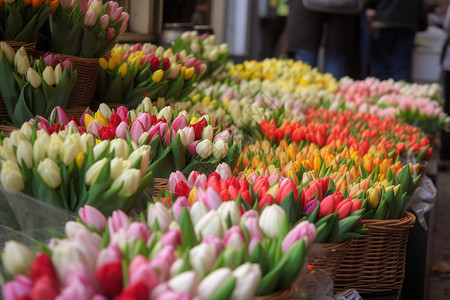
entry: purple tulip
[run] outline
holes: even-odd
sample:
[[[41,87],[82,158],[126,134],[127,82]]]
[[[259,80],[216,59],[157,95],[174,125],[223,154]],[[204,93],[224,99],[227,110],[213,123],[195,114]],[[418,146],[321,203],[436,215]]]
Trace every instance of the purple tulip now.
[[[67,70],[69,71],[71,66],[73,65],[73,60],[70,58],[68,58],[63,61],[62,61],[61,65],[63,69],[63,70]]]
[[[132,51],[134,52],[143,50],[142,49],[142,45],[141,43],[137,43],[133,46]]]
[[[52,110],[50,117],[50,120],[55,121],[55,123],[60,124],[67,125],[69,121],[68,120],[67,116],[64,111],[59,105]]]
[[[195,141],[193,142],[192,142],[188,149],[190,154],[192,155],[190,156],[196,157],[197,155],[196,148],[199,143],[199,141]]]
[[[50,67],[55,68],[57,64],[56,58],[54,54],[50,52],[48,52],[44,54],[43,58],[46,65],[47,66],[52,66]]]
[[[311,215],[314,211],[319,203],[319,200],[315,199],[313,200],[308,201],[305,205],[304,211],[309,215]]]

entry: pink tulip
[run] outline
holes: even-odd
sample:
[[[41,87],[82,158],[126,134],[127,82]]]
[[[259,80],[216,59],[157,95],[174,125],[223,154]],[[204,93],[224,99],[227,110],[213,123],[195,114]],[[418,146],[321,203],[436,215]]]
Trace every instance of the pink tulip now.
[[[87,126],[86,130],[91,133],[97,136],[99,135],[98,132],[103,127],[99,120],[95,119]]]
[[[153,57],[154,57],[154,54],[147,54],[143,57],[142,57],[141,61],[141,65],[143,65],[147,62]]]
[[[79,0],[80,5],[83,16],[84,15],[88,9],[89,5],[88,7],[88,0]]]
[[[169,128],[167,123],[165,122],[161,122],[159,127],[159,131],[160,131],[159,133],[162,139],[164,140],[167,136],[169,133]]]
[[[170,246],[172,245],[167,245],[150,261],[150,265],[157,270],[158,270],[160,280],[163,281],[167,280],[168,276],[169,270],[171,266],[175,260],[174,251],[174,247]]]
[[[263,233],[259,225],[257,217],[250,217],[245,220],[244,225],[247,229],[249,233],[250,237],[250,239],[255,239],[260,241],[261,242],[263,238]],[[254,211],[254,212],[258,213],[255,211]]]
[[[110,13],[111,21],[113,22],[117,22],[121,16],[121,15],[123,11],[123,7],[117,7],[112,13],[111,15]]]
[[[38,120],[39,118],[40,123],[42,123],[45,127],[50,128],[50,124],[48,120],[45,118],[41,116],[37,115]]]
[[[199,141],[195,141],[193,142],[192,142],[188,148],[188,150],[191,156],[196,157],[198,155],[196,151],[196,148],[199,143]]]
[[[152,123],[150,114],[146,112],[144,113],[140,113],[137,118],[136,120],[139,120],[142,124],[145,130],[146,131],[150,130],[151,126],[152,128]]]
[[[121,138],[125,140],[127,139],[127,134],[128,126],[126,122],[123,121],[117,126],[115,134],[116,136]]]
[[[163,235],[161,238],[161,242],[163,246],[169,246],[169,245],[175,248],[177,245],[181,245],[182,243],[182,239],[181,230],[178,228],[174,228],[169,230],[165,233]]]
[[[122,258],[122,253],[118,245],[114,244],[109,244],[108,247],[102,249],[99,253],[96,264],[96,269],[98,269],[102,266],[106,264],[108,264],[115,261],[120,261]]]
[[[129,14],[125,12],[122,12],[121,17],[120,15],[120,20],[122,20],[122,24],[120,30],[120,34],[124,33],[126,31],[127,25],[129,18]]]
[[[93,286],[91,282],[94,282],[96,276],[92,276],[90,280],[81,276],[72,276],[71,280],[67,282],[67,285],[62,289],[61,293],[58,297],[58,300],[68,300],[87,299],[91,299],[95,295],[95,291]]]
[[[114,28],[113,27],[106,29],[106,33],[107,41],[110,41],[114,39],[116,35],[116,32]]]
[[[2,291],[3,299],[6,300],[15,300],[23,296],[28,296],[29,298],[31,291],[32,287],[32,283],[30,279],[28,277],[21,275],[16,275],[13,281],[8,282],[2,287]]]
[[[221,179],[225,180],[230,177],[232,177],[232,173],[231,169],[229,165],[225,163],[222,163],[218,165],[215,171],[216,172],[220,175]]]
[[[176,131],[178,131],[180,129],[182,129],[189,125],[189,121],[187,119],[184,115],[180,114],[175,120],[173,120],[172,124],[172,128]]]
[[[217,255],[218,254],[221,253],[225,246],[224,241],[220,238],[214,235],[210,235],[210,236],[205,237],[202,242],[203,243],[213,245],[215,246]]]
[[[128,115],[128,111],[126,107],[124,106],[120,106],[119,108],[118,106],[117,112],[116,112],[119,117],[120,117],[122,121],[126,121],[124,120],[126,119]]]
[[[137,118],[131,127],[131,128],[130,132],[132,140],[136,143],[138,143],[140,138],[142,134],[146,131],[144,126]]]
[[[193,127],[185,127],[182,129],[185,135],[186,145],[187,146],[189,146],[194,142],[195,138],[195,131]]]
[[[132,49],[133,52],[140,51],[142,51],[142,45],[141,43],[138,43],[134,44],[134,45]]]
[[[151,234],[151,231],[145,223],[141,222],[132,222],[130,226],[128,228],[126,235],[127,239],[131,239],[133,238],[136,240],[144,240],[146,243],[149,238]]]
[[[108,4],[108,14],[111,15],[115,12],[118,7],[118,3],[114,1],[109,1]]]
[[[206,205],[209,210],[217,210],[220,205],[221,205],[223,201],[214,189],[210,187],[208,187],[206,191],[206,194],[203,190],[199,190],[197,196],[197,201],[202,202]]]
[[[56,298],[59,294],[59,288],[53,284],[54,282],[47,276],[41,276],[37,281],[33,283],[33,287],[31,291],[31,296],[30,298],[34,300],[52,300]]]
[[[172,291],[173,290],[170,290],[163,292],[156,297],[155,300],[189,300],[191,299],[190,295],[182,292]]]
[[[73,60],[72,58],[68,58],[63,61],[62,61],[61,65],[63,70],[65,70],[69,71],[71,67],[72,65],[73,67]]]
[[[48,52],[44,54],[43,58],[46,65],[46,66],[50,66],[54,69],[58,63],[54,54],[50,52]]]
[[[140,267],[141,266],[146,264],[149,263],[148,259],[144,256],[140,254],[136,255],[131,261],[128,266],[128,274],[132,274],[136,272]]]
[[[307,221],[302,221],[293,228],[285,237],[282,242],[282,252],[284,253],[288,251],[290,247],[296,243],[298,241],[303,238],[306,238],[306,242],[308,246],[314,243],[314,242],[316,235],[315,226]]]
[[[130,272],[129,277],[129,284],[131,285],[140,282],[144,283],[145,285],[148,289],[150,291],[156,286],[157,286],[159,282],[157,273],[154,269],[150,264],[151,263],[145,263],[137,266],[133,272]]]
[[[319,200],[315,199],[307,202],[304,208],[304,210],[306,214],[311,215],[314,211],[319,203]]]
[[[187,182],[188,186],[192,189],[194,186],[195,182],[200,174],[200,173],[196,171],[192,171],[189,175]]]
[[[89,108],[85,110],[80,118],[80,125],[84,127],[85,127],[85,115],[87,114],[93,117],[94,116],[91,110]]]
[[[109,24],[110,20],[110,18],[108,14],[104,14],[100,19],[100,24],[102,28],[106,30]]]
[[[190,209],[190,204],[187,198],[183,196],[179,197],[178,197],[172,207],[172,212],[175,220],[178,220],[182,212],[182,210],[186,207],[189,211]]]
[[[52,110],[50,117],[50,120],[54,121],[54,123],[63,124],[63,125],[67,125],[69,121],[68,120],[67,116],[64,111],[59,105]]]
[[[81,220],[87,225],[93,227],[101,233],[103,233],[104,230],[106,226],[107,221],[106,218],[100,211],[93,207],[89,205],[85,205],[78,210],[78,214]]]
[[[271,186],[279,182],[280,178],[281,178],[279,173],[278,170],[276,170],[272,172],[268,177],[269,185]],[[267,168],[266,170],[268,170]]]
[[[197,61],[196,58],[192,57],[187,59],[183,62],[183,64],[186,68],[193,67],[195,62]]]
[[[92,26],[96,24],[98,19],[98,14],[96,11],[92,10],[88,10],[84,16],[83,19],[83,24],[86,26]]]
[[[257,211],[255,210],[250,210],[246,211],[242,216],[242,219],[247,218],[254,218],[258,219],[259,215]]]
[[[156,286],[151,292],[150,297],[150,299],[155,299],[160,295],[170,290],[169,286],[167,282],[162,282]]]
[[[169,192],[174,193],[175,193],[175,188],[178,183],[182,181],[183,182],[187,184],[189,184],[188,183],[183,173],[182,172],[177,170],[176,172],[171,173],[170,177],[169,175],[168,188]]]
[[[227,232],[224,241],[226,246],[235,249],[239,249],[246,243],[246,239],[244,234],[242,230],[239,226],[235,225],[230,228]]]
[[[230,137],[230,132],[228,130],[224,130],[226,131],[223,131],[214,137],[213,141],[215,142],[221,140],[228,141]]]
[[[120,210],[117,210],[112,213],[112,216],[108,218],[108,221],[109,233],[111,236],[118,232],[121,229],[127,230],[131,223],[130,218],[124,212]]]
[[[203,74],[205,73],[207,69],[207,65],[204,63],[202,63],[199,68],[198,72],[199,74]]]

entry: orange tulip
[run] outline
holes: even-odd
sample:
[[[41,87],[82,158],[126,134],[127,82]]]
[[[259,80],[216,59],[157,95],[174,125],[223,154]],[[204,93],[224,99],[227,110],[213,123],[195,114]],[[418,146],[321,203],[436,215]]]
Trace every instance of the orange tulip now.
[[[32,0],[32,3],[33,7],[37,8],[38,7],[45,1],[43,0]]]

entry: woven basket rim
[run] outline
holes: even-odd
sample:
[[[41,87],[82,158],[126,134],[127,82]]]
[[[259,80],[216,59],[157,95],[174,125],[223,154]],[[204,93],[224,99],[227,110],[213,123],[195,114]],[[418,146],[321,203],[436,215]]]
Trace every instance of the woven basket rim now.
[[[3,134],[9,135],[12,131],[20,129],[12,126],[0,125],[0,132],[5,133]]]
[[[403,229],[402,231],[413,227],[416,219],[415,215],[407,211],[404,212],[404,217],[400,219],[388,220],[376,220],[372,219],[362,220],[361,222],[366,225],[369,229],[373,229],[391,231],[398,231],[399,229]]]

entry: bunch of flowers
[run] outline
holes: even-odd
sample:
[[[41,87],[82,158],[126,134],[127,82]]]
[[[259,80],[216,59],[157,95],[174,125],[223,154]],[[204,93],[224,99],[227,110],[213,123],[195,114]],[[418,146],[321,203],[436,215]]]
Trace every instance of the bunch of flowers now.
[[[153,175],[148,170],[150,159],[150,146],[135,148],[125,140],[119,139],[109,140],[96,143],[93,135],[89,133],[80,134],[76,126],[68,124],[65,129],[49,135],[46,130],[37,130],[38,123],[46,123],[45,119],[36,118],[32,125],[24,123],[20,130],[15,130],[7,137],[1,139],[1,165],[0,182],[7,192],[14,193],[21,192],[54,206],[60,207],[75,212],[86,203],[96,207],[108,216],[116,209],[130,210],[133,206],[145,187],[149,185]],[[49,127],[49,123],[44,126]]]
[[[219,165],[216,171],[207,176],[194,171],[189,175],[188,179],[180,172],[172,173],[169,180],[167,199],[163,198],[176,213],[183,207],[196,210],[205,209],[218,209],[219,213],[230,214],[229,222],[234,223],[239,215],[251,210],[262,214],[268,206],[279,205],[285,212],[290,224],[296,224],[300,221],[307,220],[315,224],[319,242],[329,242],[336,243],[344,241],[351,237],[359,237],[363,231],[358,222],[365,211],[365,206],[361,208],[365,196],[360,193],[344,197],[341,193],[337,192],[334,183],[329,184],[329,177],[312,181],[309,188],[298,187],[291,178],[283,178],[276,172],[264,175],[251,174],[247,177],[239,178],[231,176],[231,169],[225,165]],[[313,184],[320,182],[321,189],[319,194],[313,191]],[[335,200],[331,203],[328,197],[324,199],[328,194]]]
[[[311,109],[306,112],[306,125],[302,125],[297,122],[293,122],[285,121],[279,128],[274,120],[265,120],[260,123],[261,132],[269,139],[278,142],[288,136],[290,141],[297,142],[305,141],[306,144],[313,143],[321,147],[325,145],[330,145],[332,150],[341,148],[344,145],[351,146],[363,156],[370,149],[370,145],[375,145],[380,150],[391,154],[390,157],[395,158],[400,155],[410,152],[420,161],[429,158],[432,152],[429,141],[426,137],[422,135],[419,128],[401,122],[397,119],[389,118],[381,119],[376,116],[361,112],[356,114],[350,111],[341,111],[337,113],[333,111],[322,109],[317,110]]]
[[[152,47],[152,45],[148,45],[135,44],[131,49],[125,50],[128,48],[120,45],[112,49],[111,56],[107,59],[101,57],[99,62],[101,67],[98,89],[98,96],[100,100],[110,102],[119,103],[123,103],[130,107],[136,107],[145,95],[151,98],[155,98],[162,97],[168,100],[182,98],[189,94],[193,90],[195,82],[199,81],[206,70],[206,65],[192,56],[187,56],[185,51],[178,53],[173,53],[171,48],[165,50],[161,47]]]
[[[2,0],[0,3],[0,40],[26,42],[34,42],[37,40],[38,34],[41,28],[47,21],[51,12],[55,10],[59,2],[55,0]]]
[[[438,101],[441,89],[438,84],[425,85],[413,84],[409,84],[402,82],[396,82],[392,80],[383,81],[373,78],[367,78],[363,81],[355,81],[349,78],[343,78],[340,82],[340,89],[337,93],[344,99],[355,103],[357,110],[361,112],[368,112],[381,118],[387,117],[392,118],[399,117],[405,122],[418,127],[427,132],[434,132],[443,128],[447,117],[442,110],[441,103]]]
[[[55,106],[66,107],[68,100],[77,78],[77,71],[73,69],[72,63],[69,59],[63,60],[57,55],[48,53],[36,60],[29,56],[23,46],[15,53],[13,49],[5,42],[0,42],[0,77],[2,78],[0,82],[0,90],[10,118],[13,124],[18,127],[31,118],[33,118],[37,115],[48,117]]]
[[[221,127],[207,115],[203,116],[195,114],[189,114],[185,111],[180,111],[169,106],[164,107],[160,111],[152,105],[149,98],[145,98],[137,110],[128,110],[122,105],[115,111],[110,109],[106,104],[100,104],[99,111],[92,113],[88,108],[80,119],[80,124],[87,132],[93,134],[98,140],[112,140],[119,138],[128,142],[135,148],[145,145],[151,145],[150,157],[151,163],[149,170],[153,172],[154,177],[168,178],[172,171],[181,170],[188,175],[193,170],[200,170],[210,174],[220,162],[225,162],[234,167],[241,151],[241,143],[234,143],[233,138],[228,130],[222,131]],[[60,120],[68,120],[63,111],[59,110],[61,116],[55,122],[64,125]],[[59,126],[49,124],[47,132],[51,131],[50,126]]]
[[[289,288],[302,270],[304,259],[316,235],[314,227],[305,220],[291,229],[287,224],[285,212],[275,205],[266,209],[260,217],[252,211],[240,217],[231,226],[225,219],[230,219],[215,209],[202,214],[185,208],[176,216],[160,203],[150,204],[147,216],[142,215],[140,221],[132,221],[123,211],[116,211],[107,219],[95,208],[86,206],[79,210],[80,222],[69,221],[65,226],[66,237],[52,239],[48,245],[41,245],[40,249],[34,251],[15,241],[7,242],[2,257],[7,283],[1,288],[4,300],[10,300],[25,297],[32,299],[92,299],[250,299],[257,295],[264,295]],[[11,258],[20,256],[20,260]]]
[[[52,52],[69,55],[87,58],[97,58],[105,56],[117,41],[118,36],[126,30],[129,15],[118,5],[116,1],[110,1],[103,4],[101,0],[61,0],[56,10],[49,18],[50,38],[50,49]]]
[[[199,36],[197,31],[187,31],[181,34],[175,41],[171,48],[174,52],[180,52],[185,51],[189,54],[193,54],[195,58],[199,59],[207,64],[207,69],[205,74],[205,78],[212,75],[217,75],[223,71],[229,56],[228,44],[224,43],[217,46],[216,36],[212,34],[203,34]]]

